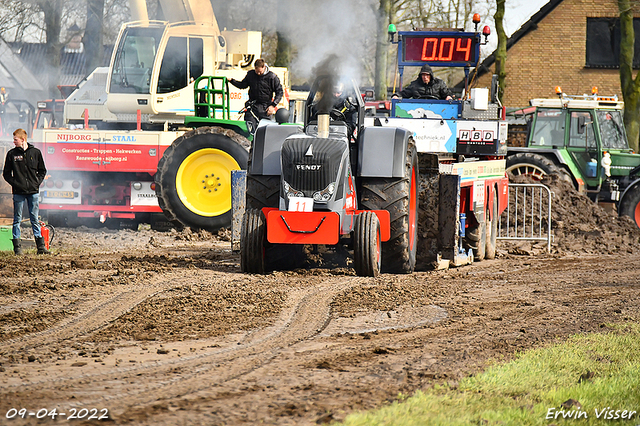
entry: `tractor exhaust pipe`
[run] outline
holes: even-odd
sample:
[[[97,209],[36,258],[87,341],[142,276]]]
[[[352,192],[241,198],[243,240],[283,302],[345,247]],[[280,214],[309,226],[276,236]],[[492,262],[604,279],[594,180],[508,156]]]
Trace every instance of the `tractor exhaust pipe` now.
[[[328,138],[329,136],[329,129],[330,115],[328,114],[318,114],[318,137],[321,138]]]

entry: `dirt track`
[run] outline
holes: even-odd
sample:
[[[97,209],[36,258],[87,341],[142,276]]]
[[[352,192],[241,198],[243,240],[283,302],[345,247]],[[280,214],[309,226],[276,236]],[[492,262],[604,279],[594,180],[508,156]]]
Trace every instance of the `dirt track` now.
[[[317,424],[340,420],[354,410],[374,408],[438,381],[455,382],[496,360],[508,359],[518,350],[539,346],[575,333],[603,330],[606,323],[638,319],[639,233],[598,208],[558,218],[582,199],[568,190],[556,204],[557,238],[552,255],[540,254],[540,250],[499,244],[498,259],[450,270],[417,272],[412,275],[383,275],[376,279],[355,277],[347,264],[259,276],[239,273],[239,256],[230,251],[230,242],[208,233],[58,229],[52,257],[0,255],[0,424],[10,408],[58,410],[68,416],[75,409],[107,409],[112,424],[157,425],[208,424]],[[8,424],[47,424],[27,415],[27,419]]]

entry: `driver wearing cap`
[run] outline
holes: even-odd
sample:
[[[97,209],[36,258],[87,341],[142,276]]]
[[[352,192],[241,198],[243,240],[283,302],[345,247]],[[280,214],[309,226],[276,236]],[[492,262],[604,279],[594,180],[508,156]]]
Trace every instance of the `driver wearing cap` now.
[[[431,67],[426,64],[422,66],[419,76],[414,80],[398,94],[395,94],[391,97],[396,98],[400,97],[404,98],[423,99],[427,99],[452,100],[452,93],[443,80],[434,76]]]

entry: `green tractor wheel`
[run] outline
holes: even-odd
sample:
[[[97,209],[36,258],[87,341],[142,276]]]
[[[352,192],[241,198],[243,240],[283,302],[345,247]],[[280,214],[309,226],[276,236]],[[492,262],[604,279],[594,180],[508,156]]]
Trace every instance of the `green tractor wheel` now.
[[[517,153],[506,158],[506,172],[515,176],[524,175],[528,176],[537,181],[541,180],[545,175],[554,174],[558,174],[560,179],[575,185],[572,178],[567,171],[546,157],[535,153]]]
[[[231,170],[246,169],[248,156],[246,146],[249,141],[230,130],[215,128],[200,128],[186,133],[175,141],[165,152],[158,165],[158,171],[155,177],[156,189],[159,204],[168,220],[196,229],[203,229],[214,232],[221,228],[231,226]]]
[[[638,227],[640,227],[640,185],[636,185],[628,190],[620,204],[619,209],[619,214],[628,216],[633,220]]]

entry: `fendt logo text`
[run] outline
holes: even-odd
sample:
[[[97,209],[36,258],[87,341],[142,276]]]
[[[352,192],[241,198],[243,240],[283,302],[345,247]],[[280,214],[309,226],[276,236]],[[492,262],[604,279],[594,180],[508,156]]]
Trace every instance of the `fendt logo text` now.
[[[319,171],[321,169],[322,165],[311,165],[301,164],[297,164],[296,167],[297,171],[298,170]]]

